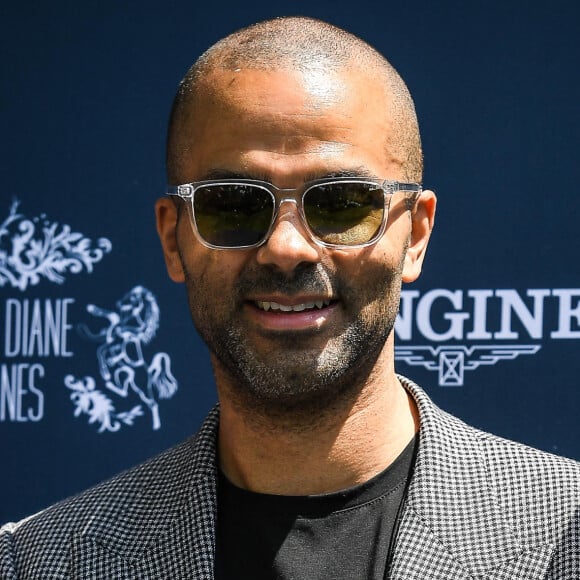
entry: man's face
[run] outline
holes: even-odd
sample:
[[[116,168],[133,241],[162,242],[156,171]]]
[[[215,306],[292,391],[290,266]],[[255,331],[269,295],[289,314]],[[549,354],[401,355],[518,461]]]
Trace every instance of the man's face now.
[[[175,232],[170,231],[175,218],[167,201],[158,203],[158,222],[172,279],[186,282],[191,313],[196,327],[210,348],[219,384],[244,404],[271,410],[318,408],[359,389],[378,360],[385,368],[393,362],[384,343],[392,345],[391,332],[398,309],[401,280],[415,278],[420,268],[420,258],[404,257],[411,233],[411,220],[401,192],[392,198],[387,232],[374,246],[355,249],[330,249],[314,244],[305,230],[292,203],[283,204],[269,240],[258,248],[242,250],[211,250],[201,244],[194,235],[187,211],[181,212]],[[179,183],[212,178],[235,177],[266,180],[281,188],[298,188],[306,181],[345,173],[403,181],[399,160],[385,148],[389,130],[388,99],[381,85],[358,71],[300,74],[289,71],[242,70],[214,72],[206,81],[207,88],[183,129],[189,149],[180,170]]]

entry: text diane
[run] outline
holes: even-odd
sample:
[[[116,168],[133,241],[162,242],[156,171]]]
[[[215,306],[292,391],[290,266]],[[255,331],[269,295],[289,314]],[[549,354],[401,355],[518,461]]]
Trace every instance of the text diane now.
[[[69,333],[73,326],[69,321],[69,308],[74,302],[73,298],[53,299],[22,299],[10,298],[5,301],[4,320],[4,342],[2,352],[4,360],[0,365],[0,422],[5,421],[21,422],[42,420],[44,413],[44,393],[42,389],[42,381],[46,375],[44,359],[58,357],[69,357],[73,355],[69,345]]]

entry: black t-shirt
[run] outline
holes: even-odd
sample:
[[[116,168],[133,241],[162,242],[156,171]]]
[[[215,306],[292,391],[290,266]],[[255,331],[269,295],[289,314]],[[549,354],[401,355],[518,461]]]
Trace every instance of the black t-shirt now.
[[[365,483],[340,492],[311,496],[281,496],[255,493],[236,487],[220,474],[218,485],[218,511],[215,580],[380,580],[384,578],[390,555],[391,540],[413,467],[417,440],[416,436],[397,459],[384,471]]]

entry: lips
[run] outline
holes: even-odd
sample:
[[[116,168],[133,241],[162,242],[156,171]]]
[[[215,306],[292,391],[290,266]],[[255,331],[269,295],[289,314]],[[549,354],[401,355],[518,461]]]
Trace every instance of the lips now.
[[[271,337],[281,333],[296,332],[319,332],[327,324],[337,316],[339,300],[328,297],[323,298],[313,295],[307,296],[303,295],[294,297],[270,296],[260,296],[248,301],[246,305],[251,307],[246,311],[249,319],[253,321],[258,332],[275,333],[267,335]]]
[[[325,300],[310,301],[302,303],[287,305],[289,304],[282,304],[271,301],[256,301],[255,304],[259,309],[267,312],[270,311],[293,312],[300,312],[312,310],[320,310],[330,305],[331,301],[330,299],[323,299]]]

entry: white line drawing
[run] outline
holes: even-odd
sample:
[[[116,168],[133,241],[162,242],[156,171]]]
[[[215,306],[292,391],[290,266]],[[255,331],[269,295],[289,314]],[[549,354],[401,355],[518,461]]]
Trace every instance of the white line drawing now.
[[[78,417],[82,413],[89,415],[89,424],[99,422],[100,426],[97,432],[110,431],[114,432],[119,430],[122,423],[132,426],[135,418],[144,414],[141,405],[137,405],[127,412],[115,413],[114,405],[107,396],[95,388],[95,382],[93,378],[89,376],[84,377],[84,379],[76,380],[73,375],[67,375],[64,380],[67,387],[74,392],[69,396],[75,405],[74,417]]]
[[[116,310],[108,310],[92,304],[87,305],[87,311],[94,316],[107,320],[108,325],[95,334],[84,325],[79,328],[88,339],[103,343],[97,348],[97,357],[100,373],[108,390],[121,397],[126,398],[130,392],[135,392],[151,412],[153,429],[160,429],[161,423],[157,399],[169,399],[177,392],[178,384],[171,371],[171,363],[169,355],[164,352],[157,352],[148,365],[144,356],[142,345],[147,344],[153,339],[159,324],[159,309],[154,295],[142,286],[136,286],[116,303]],[[120,422],[131,425],[135,417],[142,414],[140,405],[125,413],[117,413],[111,400],[94,386],[94,381],[90,376],[78,381],[70,375],[64,380],[67,387],[74,390],[70,397],[76,405],[75,416],[83,413],[89,414],[89,424],[98,420],[101,424],[101,430],[116,431],[120,426]],[[137,381],[139,373],[146,381],[146,385],[143,389]]]
[[[0,225],[0,287],[7,284],[24,291],[30,286],[35,286],[44,278],[54,283],[63,284],[66,273],[77,274],[85,270],[90,273],[93,269],[93,265],[101,260],[105,254],[111,252],[112,244],[107,238],[99,238],[94,248],[91,239],[78,232],[73,232],[70,226],[48,221],[45,214],[29,219],[18,213],[19,200],[15,200],[11,205],[9,215]]]
[[[403,361],[412,366],[421,366],[432,371],[439,371],[439,386],[464,386],[464,371],[476,370],[480,365],[494,365],[500,360],[513,360],[523,354],[535,354],[541,349],[541,345],[479,345],[473,346],[457,345],[455,346],[399,346],[395,348],[395,361]]]

